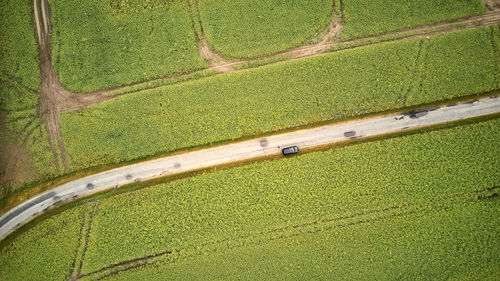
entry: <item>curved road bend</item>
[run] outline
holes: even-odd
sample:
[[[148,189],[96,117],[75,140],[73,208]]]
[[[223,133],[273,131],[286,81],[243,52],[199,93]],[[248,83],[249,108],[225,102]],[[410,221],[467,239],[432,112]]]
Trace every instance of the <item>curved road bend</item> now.
[[[354,121],[349,121],[311,129],[307,129],[261,138],[244,141],[157,159],[118,168],[72,181],[37,196],[23,203],[12,209],[0,218],[0,240],[19,227],[32,219],[50,207],[88,195],[139,181],[196,170],[227,163],[278,154],[282,148],[295,145],[301,148],[309,148],[347,140],[351,138],[361,138],[396,132],[481,116],[488,115],[500,112],[500,98],[494,97],[481,99],[477,101],[439,107]]]

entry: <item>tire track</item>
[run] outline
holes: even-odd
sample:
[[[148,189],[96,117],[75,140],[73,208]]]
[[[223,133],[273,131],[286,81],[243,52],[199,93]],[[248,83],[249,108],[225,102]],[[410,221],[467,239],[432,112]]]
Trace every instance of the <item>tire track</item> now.
[[[214,52],[207,39],[204,30],[199,7],[199,1],[197,0],[186,0],[190,11],[192,24],[196,36],[196,40],[200,55],[203,59],[209,63],[209,67],[217,67],[217,70],[221,72],[230,72],[235,70],[231,65],[236,62],[234,61],[227,60],[220,55]],[[199,26],[199,32],[196,26],[195,22],[197,22]],[[195,3],[190,3],[192,1]]]
[[[98,274],[97,280],[114,275],[120,272],[129,270],[135,268],[145,266],[155,262],[154,259],[159,258],[164,258],[172,254],[187,252],[188,254],[182,257],[183,259],[198,256],[200,249],[204,249],[209,248],[209,252],[216,252],[221,250],[221,246],[228,246],[224,250],[240,247],[246,243],[257,245],[278,239],[290,238],[308,233],[313,233],[330,229],[334,227],[339,227],[356,225],[362,223],[373,221],[371,218],[353,222],[348,220],[358,219],[370,215],[383,214],[390,211],[400,209],[400,207],[395,206],[381,209],[370,210],[355,214],[342,216],[304,223],[290,225],[259,232],[254,234],[241,236],[234,238],[226,238],[219,240],[204,243],[200,245],[182,249],[173,249],[142,257],[124,261],[104,267],[93,272],[79,276],[77,280],[84,278],[94,277]],[[250,242],[261,236],[272,236],[257,244]],[[334,225],[329,228],[323,227],[328,224],[338,222],[338,225]],[[290,230],[300,232],[293,234],[282,234]],[[173,262],[178,261],[178,257],[171,260]],[[235,243],[233,247],[229,246],[230,243]],[[311,230],[306,230],[309,228],[314,228]],[[322,228],[318,231],[316,228]]]
[[[98,213],[99,209],[99,203],[101,202],[97,201],[93,206],[92,212],[89,214],[87,226],[85,230],[85,235],[83,238],[83,248],[79,262],[76,274],[73,276],[73,280],[77,280],[81,278],[83,276],[81,272],[85,258],[86,252],[88,248],[89,239],[91,232],[92,228],[93,220],[96,214]]]
[[[411,80],[408,87],[404,93],[403,98],[402,96],[403,107],[407,107],[407,99],[408,95],[412,92],[414,88],[415,82],[418,82],[418,85],[419,89],[422,88],[422,84],[424,80],[423,77],[419,74],[421,74],[420,67],[422,63],[422,53],[424,48],[425,40],[426,39],[421,39],[419,43],[419,45],[413,68]]]
[[[327,27],[328,32],[320,38],[317,44],[319,45],[324,44],[333,39],[338,37],[343,29],[343,25],[339,20],[335,5],[335,0],[332,0],[332,5],[333,17],[331,22],[330,23],[328,29]]]
[[[89,216],[88,212],[87,207],[86,207],[82,214],[80,229],[78,236],[77,247],[75,250],[74,258],[73,259],[69,274],[69,280],[75,280],[75,276],[74,274],[77,263],[79,268],[82,260],[78,258],[82,255],[79,252],[80,248],[81,248],[85,247],[84,246],[83,240],[84,242],[83,236],[84,230],[86,226],[87,218]]]
[[[50,43],[50,34],[52,30],[50,22],[50,8],[47,0],[33,0],[34,23],[38,45],[39,53],[41,81],[39,108],[39,113],[45,125],[48,135],[50,148],[52,152],[57,170],[69,168],[63,141],[61,136],[60,117],[60,113],[63,112],[82,109],[90,105],[110,99],[110,97],[106,97],[103,92],[97,92],[84,95],[80,95],[72,93],[67,90],[61,85],[53,67]],[[62,168],[58,163],[62,163]]]

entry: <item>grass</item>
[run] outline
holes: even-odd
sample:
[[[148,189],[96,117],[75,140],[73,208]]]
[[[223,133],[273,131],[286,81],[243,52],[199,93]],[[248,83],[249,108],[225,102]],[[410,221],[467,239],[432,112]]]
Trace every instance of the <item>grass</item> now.
[[[332,275],[346,279],[398,279],[404,276],[425,276],[442,279],[491,271],[499,266],[497,235],[493,234],[498,224],[498,182],[500,119],[420,134],[373,142],[273,161],[268,161],[201,175],[101,199],[93,222],[81,273],[87,274],[122,261],[167,251],[174,253],[149,260],[146,268],[121,273],[112,277],[126,280],[165,279],[225,279],[236,276],[240,279],[253,279],[258,276],[305,279],[331,279]],[[11,254],[12,247],[0,250],[13,259],[32,251],[28,246]],[[27,230],[22,237],[36,236],[36,230]],[[74,219],[72,225],[79,225],[81,221]],[[20,243],[16,237],[11,244]],[[99,273],[91,278],[103,277]]]
[[[216,52],[228,58],[254,58],[272,54],[305,44],[312,43],[314,39],[317,39],[320,33],[327,28],[333,16],[332,7],[332,2],[328,0],[298,1],[268,0],[256,0],[252,1],[238,0],[199,0],[199,7],[202,26],[208,40]]]
[[[345,25],[340,38],[345,40],[384,33],[424,25],[480,14],[486,12],[486,8],[480,0],[459,0],[455,1],[441,0],[394,1],[388,0],[369,1],[357,0],[344,0],[343,21]]]
[[[495,80],[496,66],[490,40],[490,28],[481,28],[432,37],[428,39],[413,39],[389,43],[299,60],[289,61],[248,70],[216,76],[129,95],[98,105],[88,110],[62,115],[63,137],[72,168],[76,170],[103,164],[116,163],[213,143],[319,122],[325,120],[337,120],[343,118],[489,91],[496,88]],[[461,42],[459,46],[446,43],[455,38]],[[447,65],[453,65],[463,73],[457,73]],[[422,62],[435,64],[422,69]],[[427,46],[432,47],[433,53],[427,54]],[[417,62],[420,47],[422,54]],[[459,82],[467,86],[459,88]],[[450,81],[458,77],[461,81]]]
[[[85,92],[115,87],[205,68],[207,64],[199,55],[188,7],[186,1],[104,1],[50,0],[53,26],[52,45],[54,66],[62,84],[70,90],[77,92]]]
[[[0,110],[15,111],[30,109],[35,108],[38,104],[38,100],[40,85],[40,79],[38,53],[35,36],[32,24],[32,14],[31,1],[25,0],[21,1],[9,0],[5,0],[0,3],[0,91]]]

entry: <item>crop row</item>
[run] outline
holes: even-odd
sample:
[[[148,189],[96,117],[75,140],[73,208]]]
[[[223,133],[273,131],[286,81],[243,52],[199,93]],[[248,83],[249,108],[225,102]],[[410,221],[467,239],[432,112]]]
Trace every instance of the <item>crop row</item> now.
[[[301,262],[315,262],[336,272],[348,265],[338,260],[379,260],[373,266],[378,274],[388,274],[383,265],[392,263],[394,257],[401,261],[411,260],[412,267],[402,262],[395,263],[391,274],[425,274],[449,277],[454,274],[494,267],[499,263],[493,230],[498,224],[496,193],[491,187],[498,186],[500,118],[479,123],[308,154],[297,157],[263,162],[201,175],[100,199],[98,212],[94,216],[82,269],[84,275],[110,265],[171,250],[174,255],[164,257],[174,263],[165,265],[159,273],[147,268],[136,274],[164,274],[182,279],[199,274],[231,274],[243,264],[250,265],[241,277],[253,273],[260,266],[259,259],[268,261],[268,274],[285,274],[283,263],[293,265],[290,273],[299,274]],[[1,251],[0,273],[14,280],[30,280],[30,274],[51,274],[64,277],[69,271],[68,261],[77,253],[76,233],[83,220],[78,217],[84,207],[77,207],[40,223],[14,240]],[[365,276],[369,271],[345,271],[346,277]],[[312,270],[325,277],[332,273],[313,266]],[[118,277],[135,278],[135,274],[122,273]],[[423,273],[417,269],[422,266],[429,266]],[[32,254],[35,258],[20,262]],[[46,228],[56,232],[46,235]],[[304,271],[305,277],[314,272]]]
[[[410,39],[281,63],[251,69],[136,93],[106,102],[84,111],[62,115],[62,129],[65,146],[71,160],[70,168],[76,170],[102,164],[121,162],[195,146],[209,144],[316,122],[343,118],[489,91],[497,88],[494,77],[498,74],[491,42],[491,31],[488,27],[419,39]]]

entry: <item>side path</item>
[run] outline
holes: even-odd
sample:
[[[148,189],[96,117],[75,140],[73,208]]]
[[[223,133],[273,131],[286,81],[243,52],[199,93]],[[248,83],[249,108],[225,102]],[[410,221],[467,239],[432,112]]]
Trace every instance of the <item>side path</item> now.
[[[478,100],[457,104],[450,104],[446,106],[429,108],[403,113],[350,121],[266,137],[244,141],[157,159],[122,167],[103,172],[66,183],[56,188],[41,194],[23,203],[12,209],[0,218],[0,240],[19,227],[50,208],[60,204],[99,192],[140,181],[202,169],[224,164],[279,154],[282,148],[295,145],[301,148],[312,148],[327,144],[331,144],[355,138],[362,138],[385,134],[393,133],[481,116],[500,113],[500,97],[489,97]]]

